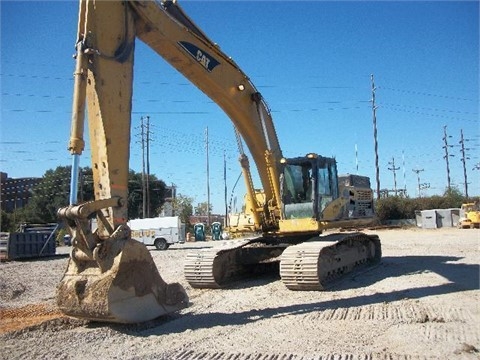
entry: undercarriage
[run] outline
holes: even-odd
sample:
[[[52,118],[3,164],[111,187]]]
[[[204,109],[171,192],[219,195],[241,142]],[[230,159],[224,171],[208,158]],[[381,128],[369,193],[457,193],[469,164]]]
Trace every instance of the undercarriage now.
[[[286,287],[292,290],[322,290],[329,284],[340,278],[344,275],[357,270],[362,267],[371,266],[380,262],[381,256],[381,246],[378,236],[357,232],[353,233],[337,233],[313,238],[297,243],[279,238],[277,241],[264,237],[226,242],[220,246],[207,249],[202,249],[188,254],[184,268],[185,276],[190,285],[195,288],[221,288],[227,286],[237,279],[250,276],[249,274],[263,272],[274,264],[278,264],[281,278]]]

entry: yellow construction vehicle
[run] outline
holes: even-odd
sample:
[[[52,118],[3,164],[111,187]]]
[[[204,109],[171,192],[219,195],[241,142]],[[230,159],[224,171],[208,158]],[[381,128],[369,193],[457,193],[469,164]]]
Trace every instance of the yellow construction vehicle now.
[[[477,201],[469,203],[465,203],[461,205],[460,214],[460,218],[458,223],[458,227],[463,229],[468,228],[480,228],[480,201]]]
[[[70,205],[59,210],[72,236],[72,250],[67,270],[58,288],[57,301],[59,307],[65,314],[86,319],[117,322],[136,322],[149,320],[188,305],[188,298],[181,285],[164,283],[145,245],[131,239],[127,211],[127,183],[129,160],[134,41],[138,37],[214,101],[228,115],[237,131],[241,166],[246,184],[249,210],[252,218],[252,229],[261,231],[261,237],[231,241],[224,247],[195,252],[188,255],[185,266],[185,277],[193,287],[220,287],[252,268],[276,261],[281,257],[280,270],[283,282],[291,289],[321,289],[328,281],[361,265],[378,262],[381,256],[380,242],[377,236],[360,233],[319,236],[326,228],[367,224],[373,218],[372,196],[368,207],[353,185],[340,188],[335,160],[312,153],[302,157],[285,158],[282,154],[269,109],[259,92],[237,64],[202,32],[174,1],[114,1],[80,0],[72,123],[69,149],[73,156]],[[78,205],[76,196],[78,159],[84,148],[83,125],[85,104],[87,108],[95,200]],[[261,196],[257,196],[253,184],[248,159],[242,149],[243,142],[247,145],[258,171],[262,185]],[[90,232],[89,220],[96,217],[98,229]]]

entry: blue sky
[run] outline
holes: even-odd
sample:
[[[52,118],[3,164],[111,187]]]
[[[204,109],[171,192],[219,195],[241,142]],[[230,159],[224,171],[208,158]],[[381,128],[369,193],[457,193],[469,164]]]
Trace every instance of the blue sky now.
[[[472,170],[479,161],[479,4],[473,1],[435,2],[405,1],[398,2],[248,1],[180,1],[181,6],[204,32],[238,63],[263,95],[270,106],[284,156],[293,157],[312,152],[337,157],[339,173],[359,173],[370,177],[375,188],[375,161],[371,101],[372,97],[370,75],[375,76],[380,176],[381,188],[393,189],[394,181],[391,162],[395,161],[398,189],[406,186],[409,197],[417,196],[417,176],[411,169],[421,169],[420,182],[430,184],[424,195],[442,194],[448,184],[443,139],[444,125],[449,136],[451,183],[463,191],[464,181],[459,142],[462,128],[468,149],[467,172],[470,195],[480,195],[479,170]],[[0,170],[12,177],[42,176],[46,170],[71,163],[67,147],[69,137],[74,63],[73,59],[78,5],[75,1],[7,1],[1,0],[1,109]],[[205,129],[209,132],[210,187],[211,201],[217,214],[224,212],[224,153],[226,158],[228,199],[239,173],[238,154],[230,121],[214,103],[142,43],[137,40],[136,49],[130,168],[141,173],[140,117],[149,115],[151,124],[150,172],[168,183],[176,183],[179,193],[193,197],[196,203],[207,200]],[[233,193],[239,210],[245,188],[241,179]],[[81,166],[90,166],[88,149],[82,157]]]

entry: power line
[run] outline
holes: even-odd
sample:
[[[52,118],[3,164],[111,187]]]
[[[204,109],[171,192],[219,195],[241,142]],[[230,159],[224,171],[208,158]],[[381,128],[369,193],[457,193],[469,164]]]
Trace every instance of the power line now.
[[[382,107],[388,109],[392,111],[398,111],[408,113],[425,116],[433,117],[437,118],[455,120],[471,122],[478,122],[478,119],[469,119],[461,118],[454,116],[450,116],[435,114],[433,114],[422,112],[410,110],[395,108],[393,108],[387,105],[383,105]]]
[[[473,112],[454,110],[442,109],[438,108],[428,107],[415,106],[409,105],[399,104],[381,103],[380,106],[385,107],[389,107],[387,106],[394,107],[406,107],[418,110],[425,110],[437,112],[444,112],[456,114],[469,115],[478,116],[478,112]]]
[[[477,100],[466,98],[457,97],[444,95],[435,94],[427,92],[423,92],[412,90],[398,89],[390,87],[381,86],[380,88],[385,90],[389,90],[398,92],[407,93],[415,95],[421,95],[431,97],[437,97],[447,99],[459,100],[464,101],[475,101]]]

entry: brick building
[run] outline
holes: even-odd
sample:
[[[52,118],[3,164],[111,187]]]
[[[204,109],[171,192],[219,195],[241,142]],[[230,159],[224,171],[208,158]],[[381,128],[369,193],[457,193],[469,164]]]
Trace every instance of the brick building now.
[[[27,178],[9,178],[7,173],[0,172],[0,202],[1,210],[8,212],[12,212],[16,209],[25,207],[32,195],[31,189],[39,184],[42,178],[29,177]]]

